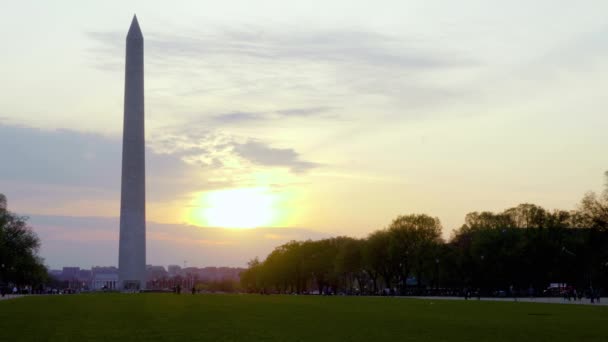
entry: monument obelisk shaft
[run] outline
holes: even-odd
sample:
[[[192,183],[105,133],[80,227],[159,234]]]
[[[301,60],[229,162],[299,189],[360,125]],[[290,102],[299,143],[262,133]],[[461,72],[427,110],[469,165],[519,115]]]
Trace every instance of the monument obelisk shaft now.
[[[144,103],[144,69],[143,65],[144,49],[143,36],[136,17],[134,15],[126,40],[125,92],[124,97],[124,114],[122,164],[120,225],[119,258],[119,283],[120,289],[145,289],[146,257],[145,170]]]

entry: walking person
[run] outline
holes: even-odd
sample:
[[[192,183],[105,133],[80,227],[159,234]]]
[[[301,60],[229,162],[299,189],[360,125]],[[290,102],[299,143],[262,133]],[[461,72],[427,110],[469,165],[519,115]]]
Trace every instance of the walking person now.
[[[515,291],[514,285],[511,285],[509,288],[509,290],[515,302],[516,300],[517,302],[517,299]]]

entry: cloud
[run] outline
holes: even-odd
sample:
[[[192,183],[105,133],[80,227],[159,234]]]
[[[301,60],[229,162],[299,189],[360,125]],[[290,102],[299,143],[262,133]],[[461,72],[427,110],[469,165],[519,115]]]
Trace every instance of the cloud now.
[[[307,171],[320,165],[318,164],[300,160],[299,154],[292,149],[287,149],[273,148],[258,141],[252,141],[254,140],[234,145],[234,151],[240,156],[256,164],[267,166],[274,166],[287,167],[292,171],[297,173]]]
[[[174,127],[163,130],[163,135],[156,136],[153,143],[157,150],[181,156],[183,160],[189,163],[224,169],[227,173],[232,174],[236,171],[244,171],[247,167],[247,163],[269,167],[285,167],[298,174],[322,165],[313,162],[302,160],[299,153],[293,149],[289,148],[282,149],[273,147],[263,140],[233,135],[225,132],[196,131],[197,125],[189,124],[188,127]],[[239,112],[237,117],[249,120],[249,113]]]
[[[319,114],[322,114],[332,109],[331,107],[325,106],[318,107],[295,108],[280,110],[276,112],[280,115],[288,117],[308,117]]]
[[[409,111],[412,118],[420,119],[418,107],[451,105],[448,101],[460,101],[464,95],[469,95],[470,80],[463,73],[480,66],[480,62],[457,51],[444,51],[441,42],[433,44],[417,37],[394,36],[370,31],[348,29],[334,30],[264,29],[260,27],[230,28],[212,28],[206,31],[166,33],[145,32],[147,69],[153,78],[171,86],[170,91],[184,103],[195,102],[198,95],[213,96],[216,103],[255,103],[263,99],[263,103],[271,108],[256,106],[242,107],[243,111],[212,117],[216,124],[244,124],[279,118],[320,116],[331,108],[362,110],[358,102],[383,100],[379,103],[395,106],[385,112],[403,111]],[[91,60],[102,63],[99,67],[105,70],[112,59],[122,63],[124,46],[123,34],[108,32],[88,32],[88,37],[98,43],[99,48],[92,50]],[[290,108],[280,109],[270,107],[277,101]],[[384,109],[374,106],[379,112]],[[199,111],[195,106],[190,111]]]
[[[266,120],[267,118],[260,114],[255,113],[241,112],[234,112],[232,113],[222,114],[213,116],[213,121],[223,124],[240,124],[258,121],[262,120]]]
[[[217,56],[236,55],[248,58],[273,61],[282,60],[305,60],[390,66],[411,69],[420,69],[444,67],[466,64],[474,64],[473,60],[452,54],[447,58],[445,54],[430,53],[416,47],[416,39],[405,39],[371,31],[351,30],[316,31],[302,31],[294,30],[272,31],[254,27],[243,29],[218,30],[211,32],[200,32],[188,34],[174,34],[145,32],[146,49],[158,61],[170,58],[199,58],[203,56]],[[87,32],[87,37],[99,42],[107,49],[123,49],[124,37],[120,32]],[[103,48],[94,52],[104,51]]]
[[[48,184],[63,185],[82,185],[102,187],[107,187],[115,184],[119,170],[113,167],[114,163],[120,165],[120,145],[96,134],[81,133],[69,130],[42,130],[23,126],[7,125],[0,124],[0,145],[6,151],[12,151],[3,155],[3,166],[0,170],[0,179],[11,181],[24,181]]]
[[[28,198],[37,198],[41,201],[51,200],[56,204],[66,201],[78,201],[97,200],[116,201],[120,190],[121,140],[116,137],[108,137],[98,134],[63,129],[45,130],[24,126],[0,124],[0,144],[7,153],[3,154],[0,170],[0,180],[13,199],[23,202]],[[247,138],[239,138],[223,133],[187,131],[183,134],[164,134],[148,140],[146,152],[148,199],[152,201],[167,201],[179,198],[192,192],[237,186],[246,179],[247,169],[243,162],[272,167],[286,167],[295,172],[302,172],[318,165],[314,163],[300,160],[299,155],[293,149],[275,149],[260,141],[251,141]]]
[[[3,154],[2,166],[0,170],[0,180],[7,182],[14,182],[76,189],[85,188],[99,193],[114,194],[120,190],[121,146],[121,139],[108,137],[99,134],[82,132],[64,129],[52,130],[44,130],[30,127],[0,124],[0,144],[7,153]],[[178,180],[187,176],[190,166],[182,160],[180,155],[156,152],[148,147],[146,151],[148,178],[155,186],[152,192],[152,199],[174,195],[185,188]],[[58,192],[57,196],[78,196],[77,191],[73,194]]]
[[[319,106],[317,107],[305,107],[291,108],[267,112],[268,113],[245,112],[239,111],[215,115],[211,117],[211,121],[216,124],[225,125],[236,125],[257,124],[261,122],[277,120],[283,120],[287,118],[309,118],[313,117],[320,118],[336,118],[325,115],[326,112],[332,109],[332,107],[326,106]]]

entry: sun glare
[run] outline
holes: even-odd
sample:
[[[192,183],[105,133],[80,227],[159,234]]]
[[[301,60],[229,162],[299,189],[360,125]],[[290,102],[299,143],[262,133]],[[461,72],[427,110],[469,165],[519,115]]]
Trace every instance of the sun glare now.
[[[227,189],[203,193],[196,200],[196,207],[191,211],[190,218],[193,224],[208,226],[230,228],[253,228],[273,225],[277,218],[277,196],[269,191],[267,188],[241,188],[239,189]]]

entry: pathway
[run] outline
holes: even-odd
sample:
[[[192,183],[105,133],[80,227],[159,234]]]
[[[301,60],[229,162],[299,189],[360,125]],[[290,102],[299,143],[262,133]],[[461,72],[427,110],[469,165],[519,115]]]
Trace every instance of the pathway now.
[[[517,298],[517,302],[547,303],[558,304],[567,304],[590,305],[608,305],[608,298],[602,296],[600,303],[590,303],[590,299],[584,299],[580,301],[576,300],[569,301],[564,299],[560,297],[543,297],[535,298],[523,297],[521,298]],[[410,297],[402,297],[405,298],[413,298],[429,300],[457,300],[464,301],[464,297],[445,297],[441,296],[437,297],[433,296],[414,296]],[[511,297],[495,298],[497,297],[482,297],[478,300],[487,301],[497,301],[514,302],[515,300]],[[468,301],[477,301],[478,299],[474,297]]]

